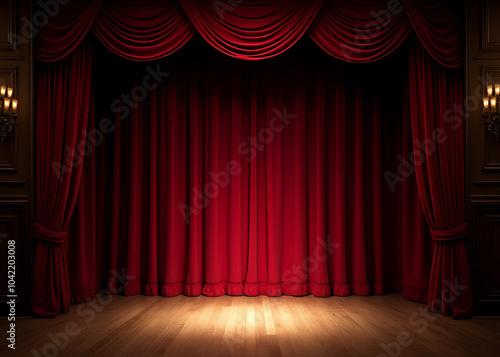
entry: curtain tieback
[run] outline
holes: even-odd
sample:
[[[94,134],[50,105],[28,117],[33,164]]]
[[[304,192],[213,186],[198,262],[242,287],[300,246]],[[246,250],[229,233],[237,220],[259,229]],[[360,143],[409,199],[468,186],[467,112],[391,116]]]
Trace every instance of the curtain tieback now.
[[[52,231],[43,227],[37,223],[35,221],[34,226],[34,230],[33,232],[34,236],[41,240],[53,243],[59,244],[63,244],[67,238],[68,234],[67,232],[62,232]]]
[[[468,225],[466,221],[465,223],[455,228],[448,230],[430,230],[431,236],[434,242],[449,242],[453,241],[458,240],[467,236],[468,234]]]

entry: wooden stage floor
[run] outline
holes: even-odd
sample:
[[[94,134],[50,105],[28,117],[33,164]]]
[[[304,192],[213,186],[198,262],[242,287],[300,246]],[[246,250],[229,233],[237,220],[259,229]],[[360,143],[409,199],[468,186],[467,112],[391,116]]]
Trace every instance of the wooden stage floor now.
[[[319,298],[313,296],[297,297],[286,296],[276,297],[223,296],[215,298],[202,296],[196,297],[179,296],[170,298],[158,296],[104,296],[92,302],[71,306],[70,312],[56,318],[18,319],[16,323],[16,351],[2,355],[25,356],[274,356],[500,356],[500,318],[477,318],[459,320],[428,313],[424,305],[405,300],[399,292],[386,295],[365,297],[358,296]],[[6,340],[4,340],[1,352],[6,350]]]

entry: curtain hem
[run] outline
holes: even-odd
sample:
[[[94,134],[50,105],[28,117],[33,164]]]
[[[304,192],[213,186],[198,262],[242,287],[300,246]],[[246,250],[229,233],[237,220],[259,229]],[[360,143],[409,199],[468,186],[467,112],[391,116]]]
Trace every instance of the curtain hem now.
[[[375,295],[382,295],[385,291],[383,283],[376,283],[372,286],[368,283],[338,283],[334,282],[324,283],[317,283],[313,282],[299,283],[285,282],[277,283],[255,282],[243,282],[237,283],[222,281],[214,284],[203,282],[192,283],[186,282],[166,283],[146,282],[136,281],[127,283],[124,290],[124,295],[130,295],[141,294],[153,296],[158,295],[169,297],[179,295],[196,296],[203,295],[213,297],[225,295],[238,296],[244,295],[249,296],[256,296],[260,295],[275,296],[287,295],[294,296],[303,296],[311,294],[317,297],[340,296],[358,295],[362,296]]]
[[[70,293],[70,304],[76,304],[86,302],[94,299],[96,295],[96,293],[94,289],[88,289],[84,290],[72,290]]]

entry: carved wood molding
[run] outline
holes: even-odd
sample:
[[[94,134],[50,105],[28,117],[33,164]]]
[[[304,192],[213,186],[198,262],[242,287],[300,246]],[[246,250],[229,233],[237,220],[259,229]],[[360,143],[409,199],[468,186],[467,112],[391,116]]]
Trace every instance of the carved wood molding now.
[[[493,247],[498,245],[498,232],[500,232],[500,196],[494,195],[488,195],[486,196],[471,196],[472,224],[472,229],[471,233],[473,238],[471,267],[474,285],[476,286],[474,293],[476,302],[484,306],[488,306],[500,303],[500,296],[498,293],[500,289],[500,283],[499,276],[494,267],[498,265],[498,258],[497,253]]]
[[[481,50],[491,50],[500,51],[500,39],[493,39],[492,32],[496,25],[498,25],[497,20],[500,13],[500,7],[497,2],[497,0],[483,0],[482,13],[482,37]]]
[[[17,16],[17,0],[9,0],[7,1],[2,1],[5,3],[0,7],[0,11],[5,11],[7,18],[7,22],[4,26],[6,33],[1,36],[0,45],[0,50],[8,50],[12,51],[16,50],[15,35],[13,34],[17,33],[17,22],[16,24]]]

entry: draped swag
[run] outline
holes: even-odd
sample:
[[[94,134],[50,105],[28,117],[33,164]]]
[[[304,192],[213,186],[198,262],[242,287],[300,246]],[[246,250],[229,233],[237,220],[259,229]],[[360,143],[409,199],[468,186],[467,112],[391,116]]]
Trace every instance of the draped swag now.
[[[81,289],[71,300],[65,252],[61,245],[74,238],[80,250],[90,252],[92,245],[84,241],[84,231],[68,236],[68,223],[74,208],[81,209],[90,202],[75,199],[93,188],[81,182],[83,168],[87,170],[86,161],[73,154],[85,129],[94,125],[91,80],[92,66],[91,47],[85,42],[90,31],[114,54],[136,61],[152,61],[168,56],[183,48],[196,32],[215,49],[229,56],[244,60],[260,60],[276,56],[288,50],[306,33],[325,52],[338,59],[350,62],[369,62],[378,60],[392,53],[414,33],[421,44],[412,44],[407,56],[409,72],[407,106],[414,149],[418,149],[418,143],[434,142],[426,146],[424,159],[414,168],[419,198],[406,198],[421,203],[426,220],[431,229],[434,252],[427,290],[402,291],[405,297],[428,302],[430,310],[465,318],[471,313],[472,301],[464,239],[467,235],[465,216],[463,126],[455,125],[461,119],[462,77],[454,68],[462,66],[463,52],[461,21],[450,1],[416,0],[390,1],[330,0],[262,0],[237,2],[205,0],[141,1],[72,1],[59,7],[57,13],[36,36],[35,58],[42,62],[38,71],[36,206],[35,236],[37,240],[33,292],[33,309],[37,314],[51,316],[68,311],[70,300],[77,302],[94,297],[95,289]],[[372,292],[365,283],[370,279],[375,293],[382,293],[381,272],[370,270],[371,277],[365,276],[366,266],[354,273],[355,280],[336,270],[334,279],[329,280],[326,266],[297,286],[279,284],[284,277],[252,276],[247,285],[217,284],[223,280],[201,283],[200,265],[176,278],[180,284],[168,285],[163,294],[262,294],[277,295],[283,293],[298,295],[311,292],[319,296],[332,294],[344,295],[350,292],[349,282],[354,293],[367,294]],[[310,186],[297,186],[296,197],[314,197],[319,206],[307,206],[316,214],[316,231],[307,233],[308,237],[323,235],[323,226],[343,220],[320,210],[321,200],[338,198],[324,198],[327,191],[306,192]],[[316,113],[307,132],[326,132],[334,143],[341,139],[336,130],[320,120],[322,113]],[[297,245],[315,250],[314,242],[305,240],[306,226],[298,219],[289,227]],[[206,231],[207,237],[218,229],[214,225],[220,218],[207,216],[203,224],[191,222],[191,226]],[[360,200],[349,213],[358,219],[371,208],[366,202],[378,204],[375,196],[367,201]],[[248,195],[257,206],[266,198],[257,199],[264,191],[253,188]],[[195,260],[200,248],[192,235],[188,251]],[[261,209],[250,202],[249,218],[258,220]],[[260,175],[257,161],[251,163],[247,176]],[[288,258],[290,264],[301,261],[295,247]],[[214,127],[210,134],[227,141],[231,139]],[[356,248],[364,251],[354,232],[348,231]],[[192,122],[190,135],[210,135],[196,130],[198,124]],[[435,128],[441,129],[447,139],[436,141]],[[381,229],[368,222],[366,227],[374,231],[376,241]],[[365,129],[357,124],[350,124],[361,138]],[[249,224],[249,232],[259,240],[264,232],[250,231],[256,227]],[[248,124],[256,131],[261,113]],[[130,282],[127,293],[143,291]],[[324,172],[316,172],[316,177],[337,180]],[[189,151],[192,156],[202,148],[190,146]],[[418,259],[419,251],[414,251],[407,259]],[[216,239],[205,239],[204,244],[215,245]],[[196,185],[200,177],[192,176],[189,182]],[[282,212],[276,207],[267,207],[268,212]],[[277,157],[269,157],[268,171]],[[377,176],[376,170],[365,167],[365,171]],[[378,253],[371,258],[379,262],[383,257]],[[323,160],[320,151],[313,151],[318,160]],[[157,138],[150,145],[159,145],[163,139]],[[353,147],[352,155],[364,155]],[[130,226],[127,234],[134,234],[134,227]],[[197,95],[186,96],[191,100],[197,100]],[[335,158],[331,164],[343,165]],[[53,162],[66,164],[54,168]],[[137,247],[131,243],[129,254]],[[298,161],[296,168],[306,169]],[[186,233],[171,231],[174,236]],[[220,158],[208,156],[210,162]],[[350,145],[361,145],[355,139]],[[197,118],[185,116],[190,122]],[[164,176],[167,181],[175,178]]]

